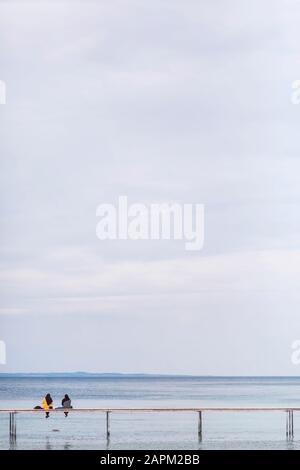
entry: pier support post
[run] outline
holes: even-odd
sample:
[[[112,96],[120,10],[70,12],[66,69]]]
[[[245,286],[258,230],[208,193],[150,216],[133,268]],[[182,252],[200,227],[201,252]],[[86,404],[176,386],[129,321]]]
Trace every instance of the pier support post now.
[[[198,414],[198,438],[201,443],[202,440],[202,411],[199,411]]]
[[[293,410],[287,410],[286,413],[286,438],[289,440],[293,439],[294,435],[294,431],[293,414]]]
[[[10,412],[9,415],[9,434],[11,442],[16,440],[16,413],[14,412]]]
[[[106,437],[108,441],[110,437],[110,412],[108,411],[106,411]]]

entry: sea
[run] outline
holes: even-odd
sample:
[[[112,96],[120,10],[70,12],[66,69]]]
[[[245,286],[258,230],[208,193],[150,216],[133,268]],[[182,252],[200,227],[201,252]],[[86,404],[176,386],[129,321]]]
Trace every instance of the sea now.
[[[248,412],[203,412],[202,441],[198,435],[198,413],[185,412],[177,413],[112,413],[110,421],[110,439],[106,438],[106,418],[104,413],[70,413],[67,418],[61,413],[53,413],[48,420],[43,413],[17,414],[17,438],[13,443],[9,438],[9,414],[0,412],[0,449],[91,449],[108,450],[113,449],[172,450],[241,449],[300,449],[300,412],[294,412],[294,440],[286,440],[286,413],[282,411],[270,412]],[[116,407],[287,407],[300,407],[300,378],[296,377],[155,377],[149,376],[134,377],[119,376],[115,377],[0,377],[0,408],[31,408],[40,404],[46,393],[50,393],[54,400],[55,405],[59,407],[62,397],[67,393],[71,397],[73,408]]]

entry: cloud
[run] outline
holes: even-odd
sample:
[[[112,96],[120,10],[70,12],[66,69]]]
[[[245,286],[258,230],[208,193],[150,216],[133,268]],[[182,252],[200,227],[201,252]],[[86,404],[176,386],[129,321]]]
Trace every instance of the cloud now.
[[[185,300],[189,295],[193,297],[194,307],[199,301],[200,297],[218,295],[228,299],[236,294],[243,295],[250,293],[254,295],[262,294],[266,296],[299,292],[300,254],[300,250],[281,251],[245,252],[211,256],[200,256],[196,258],[140,262],[102,263],[96,262],[93,256],[86,256],[73,259],[66,270],[62,266],[68,258],[53,254],[55,260],[61,259],[60,268],[47,271],[30,269],[0,271],[2,298],[8,304],[1,310],[0,314],[19,313],[37,313],[41,314],[54,313],[105,314],[109,312],[128,312],[138,304],[150,301],[157,304],[165,297]],[[141,309],[139,315],[152,314],[151,310]],[[17,307],[23,303],[27,307],[23,310]],[[82,263],[84,258],[85,270]]]

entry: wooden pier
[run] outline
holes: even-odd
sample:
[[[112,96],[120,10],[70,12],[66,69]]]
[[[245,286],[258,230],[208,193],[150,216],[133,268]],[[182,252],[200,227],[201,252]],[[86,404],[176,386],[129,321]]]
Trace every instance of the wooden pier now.
[[[109,441],[111,434],[110,417],[112,413],[183,413],[193,413],[198,415],[198,427],[197,432],[199,441],[202,442],[203,432],[203,415],[207,413],[226,412],[248,412],[281,412],[286,414],[286,439],[291,441],[294,437],[294,412],[300,412],[300,408],[272,407],[236,407],[220,408],[216,407],[192,408],[170,408],[159,407],[155,408],[74,408],[70,409],[64,408],[50,410],[36,409],[0,409],[0,414],[9,414],[9,436],[11,442],[16,442],[17,433],[16,418],[17,414],[45,413],[46,411],[52,414],[67,412],[71,414],[76,413],[105,413],[106,417],[106,439]]]

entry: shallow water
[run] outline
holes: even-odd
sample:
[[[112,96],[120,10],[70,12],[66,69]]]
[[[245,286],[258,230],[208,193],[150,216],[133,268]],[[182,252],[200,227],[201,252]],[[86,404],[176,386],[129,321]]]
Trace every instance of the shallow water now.
[[[15,444],[9,443],[8,426],[8,415],[0,414],[0,448],[5,449],[13,447],[19,449],[247,449],[300,449],[300,412],[295,414],[294,420],[295,436],[293,442],[287,442],[285,435],[285,412],[217,413],[210,412],[203,415],[203,440],[199,443],[197,431],[197,413],[129,413],[123,414],[113,413],[111,419],[111,435],[110,442],[106,441],[105,426],[105,414],[95,413],[74,413],[65,418],[63,414],[55,414],[46,420],[43,414],[33,415],[17,415],[17,440]],[[300,378],[146,378],[0,378],[0,407],[31,408],[40,403],[43,396],[49,391],[57,406],[66,392],[72,397],[74,407],[136,407],[140,406],[151,407],[194,407],[216,406],[220,407],[239,406],[300,406]]]

